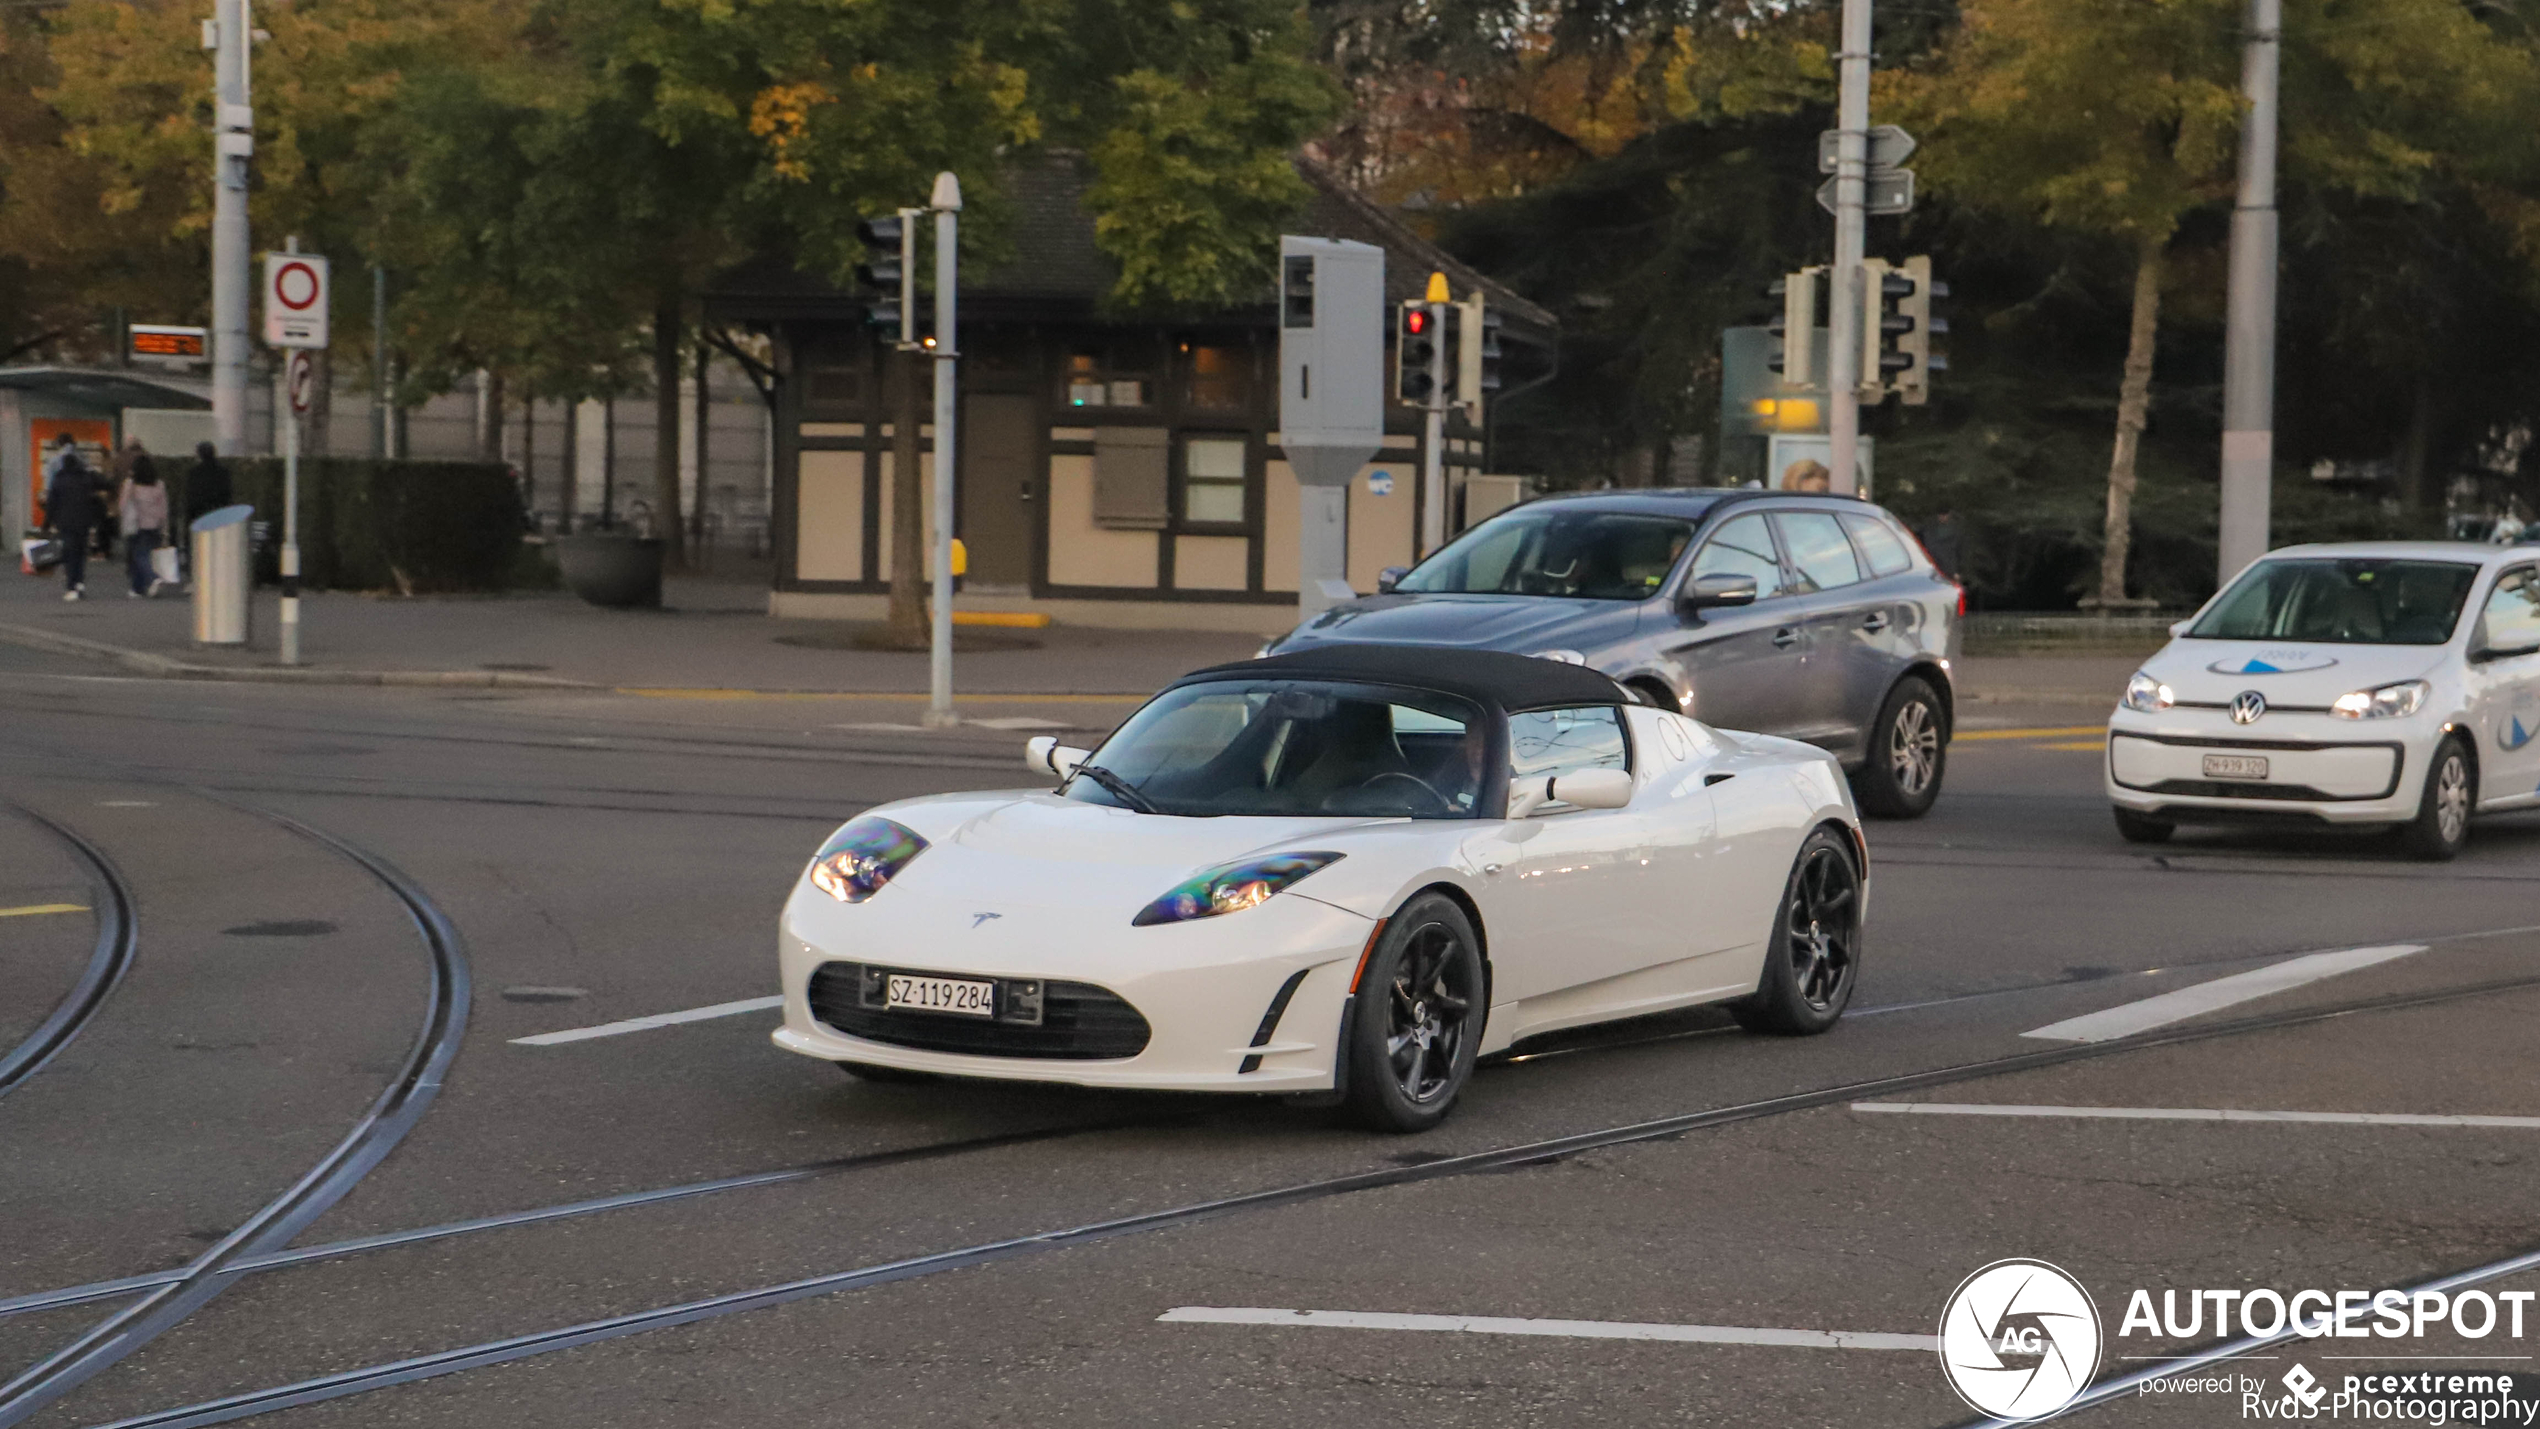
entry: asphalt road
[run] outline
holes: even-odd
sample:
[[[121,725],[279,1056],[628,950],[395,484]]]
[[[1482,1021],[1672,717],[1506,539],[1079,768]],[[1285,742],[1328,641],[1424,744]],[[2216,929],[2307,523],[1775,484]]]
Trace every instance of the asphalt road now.
[[[1852,1017],[1819,1040],[1759,1040],[1702,1011],[1562,1036],[1483,1069],[1448,1126],[1423,1138],[1372,1138],[1291,1106],[974,1085],[866,1086],[769,1047],[764,1009],[543,1046],[514,1039],[769,996],[776,910],[817,838],[869,803],[935,789],[1016,785],[1029,722],[1097,731],[1127,711],[1119,701],[1022,701],[980,712],[1014,727],[917,735],[904,703],[191,684],[100,677],[95,666],[0,647],[0,795],[84,838],[116,869],[136,908],[131,964],[55,1057],[0,1095],[0,1375],[13,1376],[154,1293],[199,1301],[120,1344],[26,1422],[102,1425],[340,1375],[313,1404],[241,1401],[274,1425],[1160,1424],[1953,1425],[1971,1418],[1923,1344],[1962,1278],[2008,1256],[2049,1260],[2089,1285],[2105,1323],[2103,1377],[2160,1362],[2215,1335],[2115,1333],[2131,1290],[2403,1287],[2540,1246],[2540,1125],[2405,1122],[2392,1117],[2540,1118],[2540,818],[2487,822],[2458,864],[2410,865],[2367,838],[2189,834],[2155,852],[2119,843],[2100,800],[2087,710],[1974,709],[1938,810],[1921,823],[1874,825],[1870,950]],[[103,885],[60,834],[0,812],[0,1050],[20,1044],[99,956]],[[2099,1044],[2020,1035],[2326,950],[2385,945],[2420,949]],[[2298,1360],[2323,1379],[2417,1362],[2531,1372],[2539,1312],[2526,1338],[2318,1341],[2230,1367],[2270,1386]],[[320,1259],[234,1243],[316,1166],[373,1153],[310,1200],[299,1248],[498,1220]],[[1896,1113],[1868,1103],[2366,1113],[2340,1121]],[[2237,1398],[2158,1393],[2082,1411],[2108,1423],[2244,1423]],[[1605,1328],[1304,1320],[1231,1310],[1603,1323]],[[118,1295],[8,1312],[14,1298],[151,1275]],[[424,1072],[438,1014],[456,1051],[446,1076]],[[1613,1324],[1725,1328],[1669,1338],[1613,1338]],[[597,1209],[573,1204],[685,1187],[695,1193]],[[465,972],[463,1023],[441,958]],[[2484,1286],[2540,1291],[2529,1270]]]

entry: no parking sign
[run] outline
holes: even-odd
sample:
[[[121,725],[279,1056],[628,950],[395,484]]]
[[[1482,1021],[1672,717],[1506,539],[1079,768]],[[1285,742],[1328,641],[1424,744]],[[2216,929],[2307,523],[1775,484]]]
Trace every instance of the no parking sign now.
[[[328,344],[328,264],[326,258],[294,252],[273,252],[266,255],[264,281],[264,340],[271,346],[290,348],[325,348]]]

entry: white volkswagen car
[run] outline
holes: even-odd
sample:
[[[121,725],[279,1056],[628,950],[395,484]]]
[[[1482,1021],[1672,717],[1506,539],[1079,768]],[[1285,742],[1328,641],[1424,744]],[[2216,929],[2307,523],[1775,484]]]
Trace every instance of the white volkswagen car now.
[[[2374,542],[2285,548],[2257,561],[2175,632],[2171,643],[2134,675],[2110,724],[2105,783],[2122,836],[2137,843],[2166,840],[2178,824],[2284,821],[2394,827],[2411,853],[2439,860],[2458,854],[2472,813],[2540,804],[2540,550],[2447,543]]]
[[[1531,1034],[1707,1002],[1728,1002],[1743,1024],[1778,1033],[1819,1033],[1837,1022],[1856,983],[1866,894],[1866,854],[1843,773],[1830,754],[1790,740],[1717,731],[1683,715],[1642,705],[1594,669],[1503,653],[1354,643],[1198,671],[1166,689],[1091,753],[1036,739],[1027,756],[1059,789],[945,794],[878,806],[825,841],[785,905],[778,942],[786,1017],[776,1045],[878,1080],[928,1073],[1147,1089],[1323,1095],[1384,1130],[1424,1130],[1444,1117],[1479,1057]]]

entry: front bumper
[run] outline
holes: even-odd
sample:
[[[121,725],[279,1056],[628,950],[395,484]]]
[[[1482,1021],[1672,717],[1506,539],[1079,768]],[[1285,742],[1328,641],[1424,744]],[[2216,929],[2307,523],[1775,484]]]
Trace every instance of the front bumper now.
[[[1298,1093],[1332,1088],[1341,1011],[1374,921],[1292,893],[1242,913],[1146,928],[1090,925],[1089,919],[1012,917],[972,929],[913,899],[893,903],[889,890],[862,905],[844,905],[805,887],[788,903],[778,937],[785,1024],[772,1035],[778,1047],[815,1058],[969,1077],[1144,1090]],[[855,1036],[816,1017],[807,990],[815,971],[835,961],[946,975],[1091,984],[1127,1002],[1149,1025],[1149,1037],[1135,1056],[1103,1060],[936,1051]],[[1265,1015],[1286,984],[1301,975],[1264,1042]],[[893,1017],[953,1016],[902,1012]]]
[[[2108,796],[2117,807],[2178,822],[2240,822],[2289,818],[2337,824],[2384,824],[2411,819],[2418,811],[2424,765],[2441,733],[2441,720],[2424,716],[2372,722],[2338,720],[2322,714],[2272,714],[2256,726],[2237,726],[2221,711],[2173,709],[2153,716],[2120,709],[2112,719],[2102,767]],[[2207,756],[2264,758],[2268,769],[2263,779],[2217,777],[2206,769]]]

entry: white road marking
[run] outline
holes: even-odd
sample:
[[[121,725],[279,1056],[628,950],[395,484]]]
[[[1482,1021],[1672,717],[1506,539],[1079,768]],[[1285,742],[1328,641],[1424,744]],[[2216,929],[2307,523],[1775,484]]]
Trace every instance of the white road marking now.
[[[2030,1038],[2094,1043],[2117,1039],[2426,950],[2425,945],[2389,945],[2310,954],[2056,1023],[2020,1034]]]
[[[632,1019],[589,1027],[565,1030],[512,1039],[512,1045],[549,1046],[654,1029],[686,1023],[775,1009],[782,1006],[782,996],[769,996]]]
[[[1963,1116],[2391,1126],[2540,1129],[2540,1117],[2244,1110],[2222,1109],[1929,1103],[1866,1102],[1851,1104],[1855,1112]]]
[[[1177,1307],[1157,1317],[1159,1323],[1198,1323],[1466,1333],[1789,1347],[1937,1351],[1938,1337],[1926,1335],[1697,1325],[1233,1307]]]

